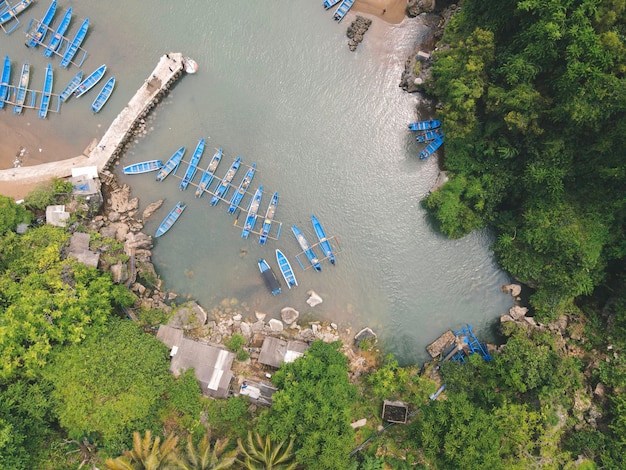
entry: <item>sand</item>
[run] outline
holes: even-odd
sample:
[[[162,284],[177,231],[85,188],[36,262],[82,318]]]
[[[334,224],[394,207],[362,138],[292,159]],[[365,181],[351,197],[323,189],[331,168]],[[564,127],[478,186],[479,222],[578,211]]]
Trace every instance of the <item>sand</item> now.
[[[351,10],[352,12],[370,14],[376,16],[388,23],[393,24],[397,24],[402,22],[406,15],[406,8],[407,4],[406,0],[356,0]]]

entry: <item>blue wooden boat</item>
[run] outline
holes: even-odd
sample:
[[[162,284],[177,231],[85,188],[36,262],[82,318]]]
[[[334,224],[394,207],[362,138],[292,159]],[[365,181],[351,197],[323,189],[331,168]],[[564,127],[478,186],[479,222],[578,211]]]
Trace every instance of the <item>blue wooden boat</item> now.
[[[46,69],[45,80],[42,95],[39,113],[39,118],[46,118],[48,111],[52,92],[53,82],[53,71],[51,65],[52,64],[48,64]]]
[[[302,233],[296,225],[292,225],[292,231],[302,250],[313,267],[318,272],[322,270],[321,265],[313,250],[310,246]]]
[[[185,151],[187,147],[183,146],[177,150],[160,170],[156,177],[156,181],[163,181],[174,169],[178,167],[181,161]]]
[[[195,197],[199,198],[203,195],[205,191],[209,188],[215,176],[215,173],[223,154],[221,146],[216,152],[212,158],[208,167],[204,171],[195,193]]]
[[[445,138],[443,133],[436,138],[421,151],[418,157],[423,160],[427,159],[431,155],[444,143]]]
[[[251,231],[253,231],[255,226],[258,215],[258,211],[262,198],[263,186],[260,186],[255,193],[249,204],[247,216],[244,225],[242,232],[241,237],[247,239]]]
[[[228,213],[233,214],[236,210],[238,206],[246,192],[254,176],[256,168],[256,163],[253,163],[251,167],[247,171],[244,177],[240,183],[237,189],[232,196],[230,201],[230,205],[228,209]]]
[[[329,260],[331,264],[335,265],[336,261],[332,248],[328,240],[321,224],[314,214],[311,217],[313,226],[319,241],[319,244],[325,257]]]
[[[342,0],[325,0],[323,3],[324,8],[327,10],[329,9],[341,1]]]
[[[4,108],[5,100],[8,98],[9,92],[11,65],[11,63],[9,55],[6,55],[3,66],[2,73],[0,80],[0,109]]]
[[[433,140],[439,135],[440,135],[440,131],[438,127],[437,129],[429,130],[421,134],[418,134],[416,137],[417,142],[423,143],[432,141]]]
[[[56,0],[52,0],[52,1],[47,11],[36,30],[30,37],[30,40],[26,44],[27,47],[36,47],[45,40],[45,36],[47,35],[48,27],[52,21],[54,16],[56,12],[57,4]]]
[[[16,96],[16,100],[13,112],[16,114],[20,114],[22,111],[28,89],[30,74],[29,69],[30,71],[29,63],[25,62],[22,67],[22,69],[18,86]]]
[[[89,18],[86,18],[82,23],[80,28],[72,40],[68,45],[60,63],[61,66],[67,68],[72,62],[72,60],[78,51],[87,33],[89,25]]]
[[[81,82],[73,93],[76,98],[80,97],[96,85],[104,75],[106,71],[106,65],[103,64],[95,70]]]
[[[22,12],[31,5],[33,0],[22,0],[14,6],[7,8],[0,13],[0,25],[4,30],[4,25],[8,23],[14,19],[17,23],[12,27],[4,31],[8,34],[12,32],[19,24],[19,21],[16,16]]]
[[[241,162],[241,157],[238,157],[233,163],[222,180],[218,184],[214,192],[214,194],[210,202],[211,205],[215,205],[225,196],[236,173],[240,166]]]
[[[193,179],[197,171],[197,168],[204,151],[205,144],[205,140],[206,139],[202,138],[197,145],[184,176],[179,185],[180,191],[185,190]]]
[[[71,21],[72,15],[72,6],[66,12],[62,20],[57,28],[54,33],[48,45],[42,54],[46,57],[51,57],[57,50],[61,45],[64,39],[64,35],[68,28]]]
[[[333,17],[337,22],[341,22],[341,21],[352,6],[355,0],[343,0],[342,2],[337,9],[334,14]]]
[[[281,293],[280,285],[274,273],[269,265],[265,260],[261,258],[258,262],[258,265],[265,284],[272,294],[272,295],[276,295]]]
[[[93,112],[98,113],[106,103],[110,97],[113,91],[116,82],[115,77],[111,77],[105,84],[98,94],[91,106]]]
[[[82,82],[83,72],[84,71],[80,70],[70,81],[63,90],[59,97],[60,101],[63,102],[70,98],[76,89],[80,84]]]
[[[260,245],[265,245],[270,232],[271,226],[279,199],[278,196],[278,192],[275,192],[272,197],[269,205],[266,212],[259,240]]]
[[[179,218],[182,213],[186,207],[186,204],[180,200],[176,205],[166,217],[159,226],[155,234],[155,238],[161,236],[168,231]]]
[[[276,249],[276,256],[279,267],[286,284],[289,289],[298,285],[294,272],[286,256],[285,256],[280,249]]]
[[[161,160],[151,160],[137,163],[127,166],[123,168],[123,174],[140,174],[144,173],[158,170],[162,168],[163,164]]]
[[[425,131],[435,129],[441,127],[441,122],[438,120],[425,120],[423,121],[419,121],[413,122],[408,125],[409,130],[420,131]]]

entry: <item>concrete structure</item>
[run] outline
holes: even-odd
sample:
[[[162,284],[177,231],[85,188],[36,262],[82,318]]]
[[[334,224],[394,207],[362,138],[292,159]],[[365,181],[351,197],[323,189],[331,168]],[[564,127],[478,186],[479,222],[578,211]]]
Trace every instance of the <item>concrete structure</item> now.
[[[247,396],[252,403],[265,406],[271,406],[273,402],[272,397],[277,390],[277,389],[262,382],[257,382],[246,380],[241,386],[239,391],[240,395]]]
[[[46,223],[55,226],[61,227],[65,227],[68,220],[69,220],[70,216],[69,212],[65,212],[65,205],[52,205],[46,207]]]
[[[305,343],[300,341],[288,341],[278,338],[270,337],[266,337],[261,348],[259,355],[258,362],[262,364],[270,366],[278,369],[283,362],[293,362],[298,358],[302,356],[309,346]]]
[[[89,233],[75,232],[70,239],[70,245],[68,257],[74,258],[85,265],[97,268],[99,260],[99,253],[94,252],[89,250],[90,237]]]

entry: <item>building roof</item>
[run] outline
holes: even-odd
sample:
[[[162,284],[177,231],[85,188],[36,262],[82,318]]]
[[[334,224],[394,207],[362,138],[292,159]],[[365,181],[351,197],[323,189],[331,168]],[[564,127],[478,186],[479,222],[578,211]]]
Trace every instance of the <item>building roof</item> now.
[[[52,205],[46,207],[46,223],[52,225],[62,227],[66,227],[66,222],[70,219],[70,214],[65,211],[65,205]]]
[[[287,341],[279,338],[271,337],[266,337],[264,341],[259,355],[258,362],[278,369],[283,362],[294,362],[297,358],[301,357],[308,348],[306,343],[299,341]]]
[[[81,263],[88,266],[97,267],[100,254],[89,250],[90,235],[88,233],[76,232],[71,237],[68,257],[72,257],[77,259]]]
[[[272,397],[277,390],[276,388],[262,382],[256,382],[248,380],[243,382],[240,388],[240,394],[248,397],[250,401],[256,404],[267,406],[271,406],[273,402]]]

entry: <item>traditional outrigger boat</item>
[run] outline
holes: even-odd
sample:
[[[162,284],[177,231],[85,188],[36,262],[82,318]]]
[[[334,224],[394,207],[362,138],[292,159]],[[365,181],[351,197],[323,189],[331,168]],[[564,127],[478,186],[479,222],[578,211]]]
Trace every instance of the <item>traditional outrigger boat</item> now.
[[[216,205],[226,194],[235,175],[241,164],[241,157],[238,157],[231,165],[231,166],[222,180],[218,184],[216,188],[213,196],[210,202],[211,205]]]
[[[110,97],[113,91],[116,81],[115,77],[111,77],[105,84],[97,96],[92,104],[91,108],[94,113],[98,113],[106,103]]]
[[[48,64],[46,69],[45,80],[42,95],[39,113],[39,118],[45,119],[47,115],[49,107],[51,96],[53,84],[53,72],[51,64]]]
[[[178,167],[181,161],[185,151],[187,147],[183,146],[177,150],[160,170],[156,177],[156,181],[163,181],[174,169]]]
[[[197,145],[184,176],[179,185],[180,191],[185,190],[193,179],[197,171],[197,167],[203,154],[204,149],[205,145],[205,140],[206,139],[202,138]]]
[[[296,225],[292,225],[292,231],[302,250],[313,267],[318,272],[322,270],[321,265],[315,253],[308,243],[306,239],[302,233]],[[304,269],[302,265],[300,266]]]
[[[221,160],[223,152],[221,146],[216,152],[212,158],[208,167],[204,171],[195,193],[195,197],[199,198],[203,195],[205,191],[209,188],[215,176],[215,172]]]
[[[325,257],[328,259],[331,264],[335,265],[336,261],[332,248],[328,239],[327,238],[325,233],[321,224],[314,214],[311,217],[313,226],[319,241],[319,244]]]
[[[144,173],[158,170],[162,168],[163,164],[161,160],[150,160],[129,165],[123,168],[123,174],[140,174]]]
[[[413,122],[408,125],[409,130],[420,131],[425,131],[435,129],[441,127],[441,121],[437,120],[425,120]]]
[[[439,135],[440,135],[440,131],[438,127],[437,129],[429,130],[421,134],[418,134],[416,137],[417,142],[423,143],[432,141],[433,140]]]
[[[19,21],[16,16],[22,12],[31,5],[33,0],[22,0],[14,6],[4,9],[0,14],[0,26],[8,35],[19,25]],[[13,20],[17,23],[6,31],[4,26],[12,20]]]
[[[251,231],[253,231],[255,226],[258,215],[258,211],[262,198],[263,186],[260,186],[256,191],[253,197],[250,202],[247,215],[242,232],[241,237],[247,239]]]
[[[60,101],[63,102],[70,98],[76,89],[80,84],[82,82],[83,72],[84,71],[80,70],[70,81],[63,90],[59,97]]]
[[[282,252],[282,251],[276,248],[276,256],[279,267],[282,275],[289,289],[298,285],[295,275],[291,266],[286,256]]]
[[[67,68],[72,62],[72,60],[78,51],[87,33],[89,25],[89,18],[86,18],[82,23],[80,28],[72,40],[69,44],[64,54],[60,63],[61,66]],[[77,65],[79,68],[84,60],[84,55],[83,58]]]
[[[51,57],[57,50],[61,45],[63,41],[65,32],[68,28],[71,21],[72,15],[72,6],[66,12],[62,20],[57,28],[54,33],[48,45],[42,54],[46,57]]]
[[[40,22],[34,33],[30,36],[30,40],[26,44],[27,47],[36,47],[45,40],[45,36],[47,35],[48,28],[53,19],[56,12],[57,4],[56,0],[52,0],[52,1],[42,20]]]
[[[97,84],[104,75],[106,71],[106,65],[103,64],[83,80],[73,93],[76,98],[80,97],[86,93]]]
[[[22,111],[28,89],[29,80],[30,76],[30,69],[28,61],[23,64],[20,79],[16,95],[16,101],[13,110],[14,114],[20,114]]]
[[[232,196],[230,201],[230,205],[228,209],[228,213],[232,214],[237,210],[238,206],[246,192],[254,176],[256,168],[256,163],[253,163],[251,167],[247,171],[244,177],[240,183],[237,189]]]
[[[341,22],[341,21],[347,13],[354,3],[355,0],[343,0],[342,2],[337,9],[334,14],[333,17],[337,22]]]
[[[445,138],[443,133],[436,138],[420,152],[419,157],[421,160],[425,160],[435,152],[444,142]]]
[[[155,234],[155,238],[161,236],[169,230],[178,219],[186,207],[186,204],[180,200],[176,205],[170,212],[162,222],[159,226]]]
[[[279,199],[278,196],[278,192],[275,192],[272,197],[269,205],[266,212],[259,240],[260,245],[264,245],[266,242],[270,232],[271,226]]]
[[[264,281],[267,287],[274,296],[281,293],[280,285],[273,271],[267,262],[262,258],[258,260],[258,265]]]
[[[11,65],[11,61],[9,55],[6,55],[3,66],[2,73],[0,80],[0,109],[4,108],[5,101],[8,97],[9,93]]]
[[[323,3],[324,8],[327,10],[329,9],[341,1],[342,0],[325,0]]]

